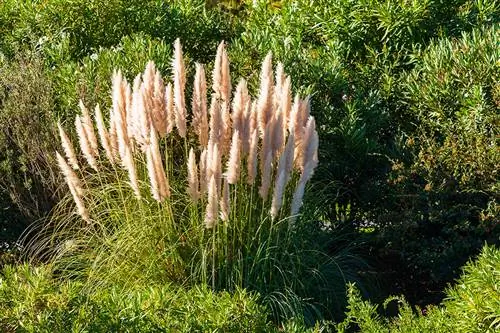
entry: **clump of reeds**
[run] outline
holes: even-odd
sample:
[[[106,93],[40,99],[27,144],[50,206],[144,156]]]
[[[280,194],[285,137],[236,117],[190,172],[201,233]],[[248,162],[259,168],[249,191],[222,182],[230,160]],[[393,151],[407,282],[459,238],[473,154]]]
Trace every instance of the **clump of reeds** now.
[[[173,174],[167,171],[165,153],[167,139],[185,140],[186,144],[196,142],[189,150],[188,156],[171,156],[172,158],[186,161],[187,191],[193,204],[203,205],[206,209],[202,213],[207,228],[213,228],[220,219],[226,221],[230,219],[231,205],[230,197],[239,197],[237,191],[252,191],[257,188],[263,207],[267,207],[272,218],[294,216],[299,212],[305,187],[318,163],[318,138],[313,117],[309,114],[310,104],[309,98],[302,99],[297,95],[292,103],[290,77],[285,75],[282,63],[278,64],[275,76],[273,72],[271,54],[267,55],[262,66],[259,96],[252,100],[245,79],[240,80],[232,97],[228,55],[222,42],[218,49],[212,79],[212,92],[208,91],[203,64],[196,64],[191,105],[191,111],[188,116],[185,98],[186,75],[180,42],[176,40],[174,47],[172,78],[173,84],[164,82],[161,74],[152,62],[148,63],[143,74],[136,77],[131,86],[118,70],[113,74],[112,105],[106,126],[100,107],[95,106],[95,122],[102,152],[100,150],[92,119],[86,106],[80,101],[81,115],[77,116],[75,122],[81,152],[88,165],[97,172],[102,172],[102,168],[118,163],[127,173],[130,186],[139,200],[145,196],[139,185],[141,176],[137,169],[137,163],[145,160],[151,195],[156,201],[162,202],[171,196],[169,181]],[[82,217],[89,221],[88,211],[84,208],[83,189],[75,190],[76,175],[69,166],[76,170],[80,170],[73,146],[62,127],[58,124],[62,145],[68,162],[58,155],[59,160]]]

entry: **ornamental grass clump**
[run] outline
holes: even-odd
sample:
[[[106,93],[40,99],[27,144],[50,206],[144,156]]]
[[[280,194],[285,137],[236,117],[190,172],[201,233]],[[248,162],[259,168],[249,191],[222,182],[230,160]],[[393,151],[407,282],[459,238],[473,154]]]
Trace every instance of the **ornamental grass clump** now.
[[[212,88],[209,92],[204,66],[196,63],[190,104],[186,100],[186,72],[180,41],[174,43],[174,58],[172,64],[172,83],[166,83],[152,61],[148,63],[144,72],[130,82],[118,70],[113,73],[110,109],[106,120],[100,106],[96,104],[93,120],[84,102],[80,103],[81,114],[76,117],[75,124],[80,154],[76,150],[62,126],[58,125],[65,158],[57,152],[58,160],[77,208],[77,214],[67,214],[72,205],[69,200],[63,201],[34,247],[36,255],[49,255],[61,272],[87,279],[89,287],[110,284],[158,283],[171,282],[182,284],[206,283],[216,289],[234,290],[238,287],[250,288],[270,297],[276,303],[275,312],[284,313],[293,306],[282,306],[281,301],[294,294],[294,304],[308,296],[308,287],[299,279],[310,270],[316,272],[329,260],[315,252],[316,260],[302,260],[309,249],[298,249],[295,230],[305,188],[318,163],[318,138],[313,117],[309,113],[311,101],[296,96],[292,103],[290,79],[280,63],[274,76],[271,53],[266,57],[262,68],[259,96],[252,98],[245,80],[240,78],[233,96],[228,57],[224,42],[219,45],[211,80]]]

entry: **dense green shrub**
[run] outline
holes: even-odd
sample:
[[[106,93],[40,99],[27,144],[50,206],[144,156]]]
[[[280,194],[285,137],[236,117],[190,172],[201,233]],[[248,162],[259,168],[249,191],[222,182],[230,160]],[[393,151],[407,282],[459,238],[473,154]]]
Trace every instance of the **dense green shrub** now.
[[[28,54],[11,61],[3,60],[0,64],[0,125],[2,129],[0,136],[0,193],[2,197],[2,210],[0,217],[2,230],[6,224],[10,231],[17,230],[8,237],[11,241],[18,237],[26,223],[45,216],[57,200],[60,179],[54,157],[49,152],[54,151],[56,145],[51,112],[54,107],[53,88],[43,69],[43,65],[40,59],[33,55]],[[9,231],[1,232],[0,241],[6,240]],[[23,215],[25,219],[21,222],[17,214]]]
[[[396,302],[400,304],[399,315],[394,319],[381,319],[378,313],[378,307],[362,299],[354,286],[350,285],[348,294],[349,302],[347,317],[342,324],[338,325],[339,332],[344,332],[354,324],[358,326],[361,332],[395,332],[408,333],[413,332],[417,333],[452,332],[496,332],[500,327],[500,249],[490,246],[485,246],[477,259],[468,263],[463,270],[463,274],[456,284],[448,289],[446,299],[441,306],[432,306],[427,309],[416,308],[417,314],[403,298],[392,297],[385,301],[384,306],[391,302]]]
[[[207,54],[216,47],[219,40],[226,39],[231,35],[230,21],[224,18],[224,15],[215,10],[205,10],[204,1],[198,0],[181,0],[167,3],[155,0],[141,1],[136,0],[130,1],[119,0],[105,1],[62,0],[40,1],[4,1],[0,10],[0,44],[4,53],[11,54],[20,48],[31,47],[42,49],[58,43],[66,34],[70,38],[69,56],[74,59],[78,59],[102,47],[110,47],[117,44],[123,37],[140,31],[154,37],[167,39],[169,44],[177,37],[191,41],[189,44],[190,50],[195,50],[200,54]]]
[[[269,331],[273,328],[267,322],[268,311],[257,303],[257,296],[241,290],[236,291],[232,294],[225,292],[214,293],[204,286],[195,286],[188,290],[167,285],[161,286],[156,285],[140,286],[136,290],[125,292],[117,288],[102,289],[95,293],[89,295],[80,283],[55,278],[50,268],[44,266],[32,268],[25,265],[17,267],[5,267],[0,276],[0,330],[5,331],[28,332],[67,332],[71,331],[108,332],[112,331],[141,332],[200,332],[213,331],[230,332]]]
[[[402,155],[393,165],[389,180],[391,200],[374,210],[381,233],[381,245],[390,242],[390,248],[399,251],[406,264],[423,274],[430,274],[430,278],[435,281],[449,280],[470,255],[477,252],[485,240],[497,242],[500,232],[498,224],[498,167],[500,160],[497,144],[498,138],[499,106],[498,83],[499,70],[497,64],[500,58],[497,27],[473,30],[456,41],[440,40],[417,54],[415,68],[402,77],[402,108],[409,123],[404,125],[401,143]]]

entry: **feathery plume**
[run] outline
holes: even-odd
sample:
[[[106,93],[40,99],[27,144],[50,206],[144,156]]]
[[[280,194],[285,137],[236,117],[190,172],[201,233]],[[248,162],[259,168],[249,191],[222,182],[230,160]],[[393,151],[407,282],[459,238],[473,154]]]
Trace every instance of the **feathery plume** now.
[[[76,130],[80,145],[81,150],[84,156],[88,163],[94,170],[98,170],[97,166],[97,162],[95,158],[94,152],[89,141],[86,129],[82,123],[81,117],[78,114],[75,119],[75,124]]]
[[[211,176],[208,187],[208,201],[206,209],[205,220],[205,227],[209,229],[214,227],[216,225],[218,216],[218,192],[215,177]]]
[[[95,108],[95,119],[99,137],[101,144],[105,151],[106,155],[108,159],[112,164],[114,163],[114,159],[109,134],[104,123],[104,121],[102,113],[100,109],[99,104],[97,104]]]
[[[146,157],[148,174],[150,181],[150,187],[153,198],[157,201],[161,203],[162,199],[160,195],[160,191],[154,163],[151,147],[149,146],[146,151]]]
[[[258,148],[258,143],[259,137],[257,129],[254,129],[251,135],[249,148],[249,152],[247,160],[247,183],[252,184],[254,183],[257,172],[258,158],[257,160]]]
[[[127,105],[126,98],[126,90],[127,86],[125,81],[122,80],[121,73],[117,72],[114,76],[113,81],[113,117],[112,121],[115,125],[119,153],[123,167],[127,170],[129,176],[130,184],[137,198],[141,198],[138,182],[134,159],[133,159],[131,147],[127,129],[127,114],[126,109]]]
[[[302,201],[305,189],[305,185],[312,176],[314,172],[314,168],[316,167],[317,163],[316,161],[308,161],[303,171],[299,180],[295,191],[292,200],[291,209],[291,213],[292,217],[297,215],[302,205]]]
[[[278,175],[276,179],[275,184],[272,201],[271,210],[271,215],[273,219],[277,216],[282,204],[283,193],[284,193],[287,184],[291,176],[292,169],[293,165],[294,141],[293,133],[288,138],[283,154],[281,154],[280,159],[278,165],[277,173]]]
[[[299,170],[303,171],[306,165],[310,161],[315,161],[317,164],[317,158],[318,138],[317,133],[315,127],[315,120],[311,115],[308,120],[305,128],[303,134],[303,138],[301,142],[301,146],[299,150],[298,161]]]
[[[272,199],[271,210],[271,216],[273,220],[276,218],[280,209],[282,204],[283,194],[286,185],[285,178],[286,178],[284,169],[282,170],[278,169],[278,176],[275,182],[275,185]]]
[[[160,201],[163,201],[165,198],[170,197],[170,192],[168,180],[166,175],[161,156],[158,140],[157,134],[153,127],[150,131],[150,141],[151,143],[150,148],[153,160],[155,171],[156,176],[159,188],[159,193]]]
[[[222,112],[222,129],[221,146],[221,150],[224,156],[225,155],[229,152],[229,151],[231,143],[232,129],[230,110],[230,106],[227,102],[223,101],[221,106]]]
[[[222,195],[220,203],[220,216],[222,221],[228,221],[229,217],[230,209],[229,186],[229,184],[227,178],[224,178],[222,193]]]
[[[287,76],[282,86],[280,103],[281,111],[284,116],[284,122],[285,126],[287,126],[289,121],[291,110],[291,80],[289,76]]]
[[[226,179],[229,184],[235,184],[238,182],[240,170],[240,151],[241,147],[240,146],[239,132],[237,129],[233,134],[232,141],[229,158],[227,162],[226,170]]]
[[[81,121],[83,127],[87,136],[87,139],[89,144],[92,151],[93,156],[99,156],[98,149],[98,144],[94,129],[92,120],[88,111],[88,110],[83,103],[81,99],[79,102],[79,106],[82,112]]]
[[[208,182],[207,175],[207,150],[205,147],[201,153],[200,157],[199,166],[199,179],[200,197],[204,195],[207,191]]]
[[[272,151],[268,151],[265,157],[262,170],[261,181],[261,185],[259,189],[259,193],[261,197],[265,200],[266,200],[268,195],[270,186],[271,186],[272,166]]]
[[[56,155],[58,162],[59,166],[64,176],[78,210],[78,214],[88,223],[90,220],[88,211],[86,208],[82,198],[83,194],[83,188],[80,181],[77,176],[71,168],[67,163],[65,159],[56,151]]]
[[[173,92],[173,88],[171,83],[168,83],[165,89],[165,93],[166,115],[166,135],[170,134],[173,129],[175,122],[174,98]]]
[[[166,100],[164,82],[159,71],[157,70],[154,77],[154,84],[152,110],[151,114],[152,116],[153,124],[160,137],[165,137],[167,134],[167,115]]]
[[[259,96],[257,102],[258,122],[261,136],[263,138],[266,127],[272,116],[273,102],[273,92],[274,86],[273,82],[272,59],[272,55],[270,52],[266,57],[263,63],[261,73],[260,80],[261,80]]]
[[[69,162],[74,170],[78,170],[79,168],[78,163],[72,142],[71,141],[64,130],[60,122],[57,122],[57,126],[59,131],[59,135],[61,140],[61,144],[63,148],[65,154],[68,159]]]
[[[119,156],[118,139],[117,140],[116,124],[114,120],[115,119],[114,114],[114,110],[112,107],[110,110],[109,119],[109,123],[110,127],[109,132],[109,139],[112,150],[113,156],[114,158],[118,156]]]
[[[186,137],[186,118],[185,97],[184,92],[186,79],[185,76],[185,70],[181,44],[179,37],[174,44],[174,57],[173,66],[174,88],[175,121],[178,132],[181,137],[184,138]]]
[[[273,120],[272,139],[272,143],[273,158],[277,157],[283,148],[284,144],[285,130],[283,112],[279,109],[275,116]]]
[[[212,77],[212,88],[215,94],[215,95],[218,99],[222,99],[222,95],[221,88],[223,85],[222,80],[223,82],[222,73],[222,67],[224,48],[224,41],[222,41],[218,46],[216,55]]]
[[[209,141],[211,141],[220,145],[223,131],[222,117],[221,112],[221,107],[219,101],[213,93],[212,97],[210,109],[210,126]]]
[[[243,130],[245,117],[244,113],[247,107],[247,103],[249,99],[248,92],[247,84],[245,80],[241,79],[236,89],[235,97],[234,97],[233,101],[232,122],[233,130],[237,131],[241,134]]]
[[[245,106],[242,118],[242,128],[240,133],[242,157],[246,156],[248,154],[249,150],[251,131],[250,125],[251,119],[251,112],[252,104],[249,97],[247,101],[246,106]]]
[[[222,55],[221,66],[221,88],[220,86],[221,94],[221,100],[229,105],[231,97],[231,89],[232,91],[231,83],[229,63],[229,61],[226,49],[224,47]]]
[[[198,175],[195,154],[193,148],[191,148],[189,152],[188,165],[187,164],[188,176],[188,189],[187,191],[193,202],[195,203],[198,201],[200,194],[198,188],[199,188],[198,183]]]
[[[198,136],[201,147],[206,147],[208,143],[208,127],[207,104],[207,91],[205,73],[203,65],[196,63],[196,73],[193,88],[192,106],[193,118],[192,125],[196,132]]]

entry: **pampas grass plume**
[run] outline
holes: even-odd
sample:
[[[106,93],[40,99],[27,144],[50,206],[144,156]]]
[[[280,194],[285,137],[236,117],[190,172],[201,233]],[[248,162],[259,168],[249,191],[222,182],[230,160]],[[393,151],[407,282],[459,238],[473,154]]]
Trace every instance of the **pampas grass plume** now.
[[[75,124],[76,130],[80,145],[80,148],[84,156],[88,163],[94,170],[98,170],[97,166],[97,162],[95,158],[94,152],[89,141],[86,129],[82,123],[81,117],[78,114],[75,119]]]
[[[114,163],[114,159],[109,134],[104,123],[104,121],[102,113],[100,109],[99,104],[97,104],[95,108],[95,120],[98,131],[98,133],[101,144],[105,151],[106,155],[108,159],[112,164]]]
[[[228,178],[224,178],[222,193],[222,196],[220,202],[220,216],[222,221],[229,221],[230,206],[229,187],[229,183],[227,179]]]
[[[59,135],[61,140],[61,144],[71,166],[74,170],[78,170],[79,168],[78,163],[73,145],[71,141],[64,130],[61,124],[58,121],[57,126],[59,131]]]
[[[90,220],[88,211],[86,208],[82,198],[83,194],[83,188],[80,181],[75,173],[67,163],[65,159],[56,151],[56,155],[59,166],[64,176],[78,210],[78,214],[87,222],[91,221]]]
[[[240,156],[241,146],[239,136],[239,132],[237,129],[233,134],[229,157],[226,168],[227,169],[226,174],[227,182],[230,184],[235,184],[239,181],[240,167]]]
[[[199,142],[202,147],[206,147],[208,143],[208,126],[207,103],[207,91],[205,73],[204,68],[202,64],[196,63],[196,69],[195,80],[193,86],[192,109],[193,114],[193,118],[192,125],[196,133],[198,134]]]
[[[199,191],[198,176],[195,153],[194,152],[193,148],[191,148],[189,152],[188,163],[187,167],[188,173],[188,193],[194,203],[198,201],[200,195]]]
[[[173,76],[174,78],[174,94],[175,116],[175,121],[178,132],[181,137],[184,138],[186,137],[186,118],[185,97],[184,93],[186,77],[185,79],[185,69],[183,57],[181,44],[179,39],[176,39],[174,46]]]
[[[81,118],[81,122],[85,131],[90,149],[92,150],[92,155],[94,156],[98,156],[98,143],[96,135],[94,130],[93,123],[88,110],[84,105],[82,100],[79,101],[79,106],[81,110],[82,114]]]
[[[211,229],[216,225],[218,216],[218,192],[215,177],[212,175],[209,182],[208,189],[208,201],[206,209],[205,218],[205,224],[206,228]]]

